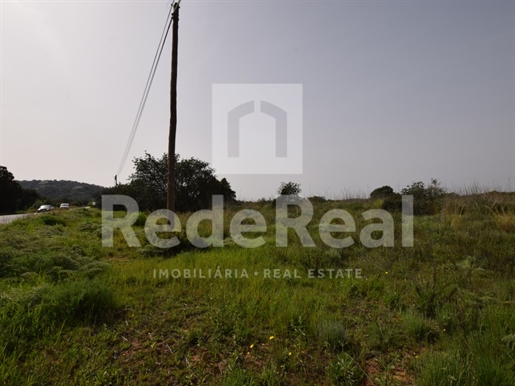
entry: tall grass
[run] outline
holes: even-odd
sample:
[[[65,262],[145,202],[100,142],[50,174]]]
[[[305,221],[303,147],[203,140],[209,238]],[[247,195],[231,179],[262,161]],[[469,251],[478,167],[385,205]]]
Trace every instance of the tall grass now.
[[[223,215],[223,247],[193,248],[182,231],[178,235],[183,247],[171,250],[158,249],[146,240],[143,227],[149,215],[139,213],[134,230],[143,247],[128,248],[120,232],[115,232],[113,248],[101,248],[102,226],[98,210],[75,211],[20,220],[0,228],[0,384],[221,384],[226,385],[363,384],[474,385],[515,383],[515,279],[515,237],[511,227],[504,224],[498,215],[513,216],[513,196],[493,193],[476,196],[447,196],[439,214],[415,217],[415,247],[403,248],[400,242],[400,214],[394,214],[395,246],[366,249],[360,242],[359,233],[368,223],[360,214],[379,205],[369,200],[317,201],[314,205],[314,220],[307,226],[315,247],[304,248],[298,236],[290,230],[287,248],[276,246],[275,208],[272,201],[232,205]],[[253,249],[241,248],[229,235],[230,220],[242,208],[258,210],[266,219],[265,246]],[[346,209],[356,221],[356,232],[334,237],[352,236],[356,243],[347,249],[330,248],[321,241],[319,219],[330,209]],[[333,269],[353,273],[339,278],[307,278],[308,269]],[[213,232],[210,222],[200,222],[199,235],[206,238]],[[197,277],[218,271],[231,270],[232,278]],[[278,278],[264,276],[265,270],[279,269]],[[185,277],[184,272],[196,272],[197,278]],[[182,225],[192,215],[180,214]],[[244,269],[249,278],[240,276]],[[171,272],[181,272],[175,279]]]

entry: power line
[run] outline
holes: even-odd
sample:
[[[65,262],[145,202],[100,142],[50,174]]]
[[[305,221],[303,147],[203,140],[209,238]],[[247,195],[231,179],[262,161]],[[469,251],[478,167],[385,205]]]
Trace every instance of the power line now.
[[[148,96],[155,74],[164,46],[172,21],[172,15],[176,5],[175,2],[170,6],[170,11],[167,17],[165,24],[155,56],[151,68],[140,103],[132,128],[128,141],[115,177],[115,183],[117,183],[117,178],[120,174],[126,161],[132,145]]]

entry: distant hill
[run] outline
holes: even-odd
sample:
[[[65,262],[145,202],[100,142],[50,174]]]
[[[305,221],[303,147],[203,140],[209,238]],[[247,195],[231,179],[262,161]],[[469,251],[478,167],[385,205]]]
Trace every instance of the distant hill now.
[[[34,180],[30,181],[16,181],[21,185],[23,189],[33,189],[41,196],[56,202],[65,202],[81,204],[85,204],[95,199],[95,197],[105,188],[101,186],[73,181],[63,180]]]

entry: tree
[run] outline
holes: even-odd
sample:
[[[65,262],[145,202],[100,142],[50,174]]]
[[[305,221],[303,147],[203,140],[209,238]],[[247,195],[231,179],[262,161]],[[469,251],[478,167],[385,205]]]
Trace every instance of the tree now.
[[[175,189],[176,197],[175,207],[178,212],[193,211],[208,208],[211,204],[212,196],[222,194],[221,182],[217,180],[214,174],[214,169],[210,167],[208,163],[195,158],[190,158],[179,161],[179,159],[176,164],[176,185]]]
[[[175,211],[180,212],[195,211],[211,207],[212,195],[223,195],[226,201],[235,200],[236,195],[225,178],[220,181],[216,178],[214,169],[207,162],[194,158],[182,159],[176,154],[175,189]],[[130,196],[135,199],[142,210],[153,210],[166,208],[167,190],[168,155],[164,153],[161,158],[155,158],[146,152],[143,157],[133,159],[135,172],[129,177],[130,181],[128,184],[120,184],[113,188],[107,189],[102,194],[122,194]]]
[[[19,183],[14,179],[14,175],[4,166],[0,166],[0,213],[13,213],[19,210],[27,209],[34,205],[35,202],[40,198],[37,192],[33,190],[24,190]]]
[[[4,166],[0,166],[0,213],[14,213],[18,208],[21,198],[22,193],[22,189],[20,185],[14,180],[14,175]]]
[[[301,192],[300,184],[298,183],[290,182],[284,183],[286,182],[282,182],[278,190],[278,194],[283,195],[289,195],[298,196]]]
[[[235,191],[232,190],[230,185],[226,178],[224,178],[220,181],[221,189],[221,193],[224,197],[225,200],[230,201],[235,201],[236,199],[236,195]]]
[[[165,154],[160,158],[155,158],[146,151],[144,156],[133,160],[135,172],[129,176],[130,183],[128,187],[124,188],[130,196],[134,198],[138,203],[140,208],[153,211],[154,210],[166,208],[167,184],[168,156]],[[176,156],[176,161],[178,160],[178,156]]]

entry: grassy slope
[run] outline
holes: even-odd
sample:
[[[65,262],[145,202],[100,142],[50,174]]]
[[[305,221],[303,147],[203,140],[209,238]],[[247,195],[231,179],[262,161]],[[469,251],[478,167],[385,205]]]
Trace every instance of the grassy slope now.
[[[280,385],[343,384],[372,385],[411,384],[514,385],[515,381],[515,215],[513,200],[506,207],[485,196],[468,199],[454,198],[438,216],[415,218],[415,248],[401,248],[398,230],[401,220],[396,217],[396,245],[392,248],[367,249],[357,244],[339,251],[322,245],[315,220],[309,228],[318,246],[304,249],[292,233],[288,249],[274,247],[274,209],[268,204],[254,204],[267,219],[266,245],[256,249],[243,249],[227,238],[226,247],[184,251],[172,257],[145,243],[141,226],[137,229],[143,248],[128,248],[120,234],[116,234],[114,248],[100,247],[101,224],[100,211],[80,210],[39,216],[0,227],[0,385],[36,384],[169,384]],[[155,273],[187,268],[215,272],[216,268],[248,270],[249,279],[195,279],[154,277]],[[312,268],[362,269],[363,278],[307,279],[306,270]],[[360,213],[378,204],[363,201],[320,203],[315,206],[316,219],[331,208],[345,208],[358,219]],[[269,268],[296,269],[303,279],[265,279],[251,274]],[[225,219],[226,234],[232,212]],[[365,223],[361,218],[357,224],[358,232]]]

